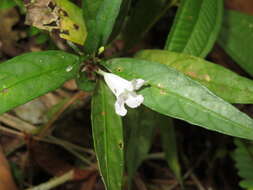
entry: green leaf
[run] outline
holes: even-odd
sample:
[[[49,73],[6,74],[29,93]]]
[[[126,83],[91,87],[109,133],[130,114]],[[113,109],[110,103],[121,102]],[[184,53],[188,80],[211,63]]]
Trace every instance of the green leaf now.
[[[125,156],[127,172],[128,172],[128,179],[129,185],[131,188],[131,181],[135,175],[138,168],[141,164],[143,160],[147,157],[152,141],[155,126],[159,126],[160,121],[159,118],[160,114],[157,113],[143,106],[141,108],[137,109],[133,109],[129,110],[125,119],[125,129],[127,130],[126,145],[126,156]]]
[[[219,44],[237,63],[239,65],[247,72],[253,76],[253,56],[252,52],[253,46],[253,38],[252,34],[253,30],[253,16],[247,15],[246,14],[234,11],[227,10],[224,15],[224,19],[220,34],[218,41]]]
[[[99,81],[97,88],[93,96],[92,101],[92,111],[91,115],[92,119],[92,127],[94,144],[99,166],[100,171],[102,175],[103,180],[108,190],[120,190],[122,185],[123,173],[124,166],[123,163],[123,139],[122,122],[120,117],[115,112],[114,107],[115,99],[112,93],[103,81]]]
[[[237,103],[246,104],[253,103],[253,80],[248,79],[240,76],[233,72],[223,67],[204,60],[197,57],[192,56],[185,54],[176,53],[164,50],[144,50],[137,53],[135,57],[146,60],[151,61],[157,62],[174,68],[183,73],[196,80],[213,92],[218,96],[229,102],[233,103]]]
[[[165,14],[167,10],[171,7],[172,3],[171,1],[163,0],[139,0],[133,9],[129,19],[128,20],[125,28],[123,32],[124,41],[128,44],[125,46],[130,47],[140,40],[161,17]]]
[[[26,12],[26,7],[25,9],[24,1],[22,0],[13,0],[15,3],[19,8],[21,14],[25,14]]]
[[[83,12],[87,27],[88,31],[88,36],[86,42],[84,46],[86,52],[88,53],[92,53],[96,51],[99,47],[106,45],[114,27],[114,25],[119,14],[123,0],[82,0],[83,4]]]
[[[3,9],[8,9],[13,7],[17,5],[16,4],[14,0],[0,0],[0,10]]]
[[[131,8],[131,4],[132,0],[123,0],[119,13],[119,14],[116,20],[111,34],[110,35],[108,42],[109,40],[109,42],[114,40],[121,31],[122,30],[125,23],[125,21],[128,15],[129,9]]]
[[[183,0],[179,8],[174,22],[170,33],[166,42],[165,49],[172,51],[189,54],[201,57],[205,57],[209,52],[212,48],[217,38],[221,25],[222,21],[223,7],[223,0]]]
[[[253,189],[253,156],[252,158],[253,152],[253,148],[252,144],[248,143],[245,143],[245,142],[238,139],[235,139],[235,142],[236,148],[232,156],[236,163],[236,168],[238,169],[238,173],[241,178],[244,179],[240,182],[240,186],[243,188],[248,189]]]
[[[231,105],[220,98],[216,96],[205,87],[172,68],[162,64],[135,59],[127,58],[111,59],[104,63],[104,66],[114,73],[122,77],[130,80],[134,78],[141,78],[147,81],[147,86],[139,92],[145,96],[144,105],[156,111],[169,116],[187,121],[191,123],[205,128],[211,130],[230,135],[249,139],[253,139],[253,120],[245,114],[241,112]]]
[[[160,120],[164,122],[160,125],[159,126],[161,130],[161,134],[162,142],[163,149],[165,153],[165,157],[168,164],[170,168],[173,172],[181,185],[182,185],[181,167],[179,162],[178,155],[177,147],[176,136],[173,121],[171,118],[167,117],[161,117]]]
[[[66,81],[75,77],[78,71],[80,62],[78,57],[72,54],[67,53],[60,51],[46,51],[42,52],[37,52],[24,54],[16,57],[5,62],[0,64],[0,103],[1,101],[0,110],[0,114],[1,114],[17,106],[25,103],[35,98],[55,89],[59,87]]]

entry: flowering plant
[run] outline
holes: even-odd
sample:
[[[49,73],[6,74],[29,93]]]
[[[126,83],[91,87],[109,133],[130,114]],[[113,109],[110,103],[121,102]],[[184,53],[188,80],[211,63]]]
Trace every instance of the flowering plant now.
[[[197,126],[227,135],[253,140],[253,119],[231,104],[253,104],[253,82],[249,76],[253,76],[253,72],[251,47],[253,43],[252,30],[252,16],[246,15],[239,12],[224,10],[223,0],[169,0],[81,0],[77,1],[63,0],[27,0],[23,2],[18,0],[0,0],[0,8],[14,8],[25,20],[27,36],[31,37],[31,43],[36,40],[41,42],[41,51],[37,51],[37,46],[28,45],[32,52],[16,56],[0,64],[0,115],[5,113],[36,98],[60,87],[67,81],[71,80],[76,82],[77,86],[73,91],[64,93],[57,91],[61,94],[71,96],[70,101],[62,106],[61,102],[46,112],[53,113],[48,123],[38,124],[39,130],[29,125],[19,130],[19,135],[24,136],[23,132],[33,140],[41,140],[62,146],[84,163],[81,167],[91,168],[97,164],[107,190],[120,190],[123,185],[124,172],[127,172],[128,184],[129,188],[139,166],[143,160],[147,158],[153,135],[157,132],[161,138],[161,144],[167,163],[179,184],[183,183],[176,145],[176,136],[173,126],[173,120],[185,121],[184,125]],[[84,151],[84,149],[57,139],[54,135],[52,125],[68,106],[81,97],[86,97],[82,102],[86,109],[88,115],[87,120],[91,117],[91,124],[95,153],[98,160],[93,159],[93,151]],[[233,58],[248,75],[242,76],[226,68],[205,59],[214,46],[216,42]],[[0,46],[4,48],[11,44],[13,39],[9,41],[2,38],[0,33]],[[158,32],[164,23],[168,25],[169,31],[163,29],[163,35]],[[146,50],[139,49],[147,42],[152,49]],[[91,154],[88,160],[84,158],[87,154]],[[7,32],[14,27],[8,25]],[[151,35],[153,31],[157,31],[155,35]],[[145,43],[138,44],[143,39]],[[98,175],[92,174],[93,179]],[[23,48],[23,43],[18,46]],[[18,134],[14,129],[13,134]],[[17,25],[21,28],[25,26]],[[236,144],[241,147],[241,143]],[[57,112],[53,111],[58,108]]]

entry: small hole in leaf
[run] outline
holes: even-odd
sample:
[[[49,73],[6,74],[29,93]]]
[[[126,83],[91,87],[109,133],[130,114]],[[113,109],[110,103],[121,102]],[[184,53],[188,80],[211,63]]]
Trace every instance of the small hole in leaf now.
[[[0,93],[5,94],[9,91],[7,90],[9,89],[5,88],[4,89],[0,91]]]
[[[75,29],[75,30],[79,30],[79,26],[77,24],[73,24],[73,25]]]
[[[160,90],[160,95],[166,95],[167,94],[166,91],[162,90]]]
[[[61,9],[60,10],[60,14],[66,17],[68,16],[68,14],[65,10]]]
[[[54,21],[48,24],[44,24],[44,26],[57,26],[57,23],[58,22]]]
[[[123,147],[123,143],[122,142],[118,142],[120,143],[118,144],[120,149],[124,148]]]
[[[48,5],[49,9],[50,7],[52,11],[56,6],[51,0]]]
[[[123,70],[123,68],[121,67],[119,67],[117,68],[116,69],[117,72],[122,72]]]

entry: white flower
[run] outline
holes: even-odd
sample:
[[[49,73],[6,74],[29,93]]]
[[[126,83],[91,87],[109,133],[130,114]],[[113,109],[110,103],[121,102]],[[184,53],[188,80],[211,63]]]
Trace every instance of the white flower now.
[[[139,89],[144,85],[145,81],[142,79],[134,79],[131,81],[129,81],[114,74],[105,72],[100,70],[99,73],[103,75],[106,83],[111,90],[113,92],[117,99],[115,103],[115,110],[117,114],[121,116],[125,116],[127,112],[125,105],[126,104],[131,108],[135,108],[139,106],[143,103],[144,99],[145,98],[141,95],[137,95],[135,91]]]

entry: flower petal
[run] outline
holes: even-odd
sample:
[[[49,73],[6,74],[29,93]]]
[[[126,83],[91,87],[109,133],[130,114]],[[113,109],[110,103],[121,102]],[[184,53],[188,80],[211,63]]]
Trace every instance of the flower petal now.
[[[134,90],[138,90],[139,89],[145,84],[145,80],[141,79],[135,79],[131,81],[132,85]]]
[[[135,108],[139,106],[143,103],[144,99],[145,98],[141,95],[138,95],[133,92],[131,93],[129,93],[129,95],[127,99],[126,98],[125,103],[131,108]]]
[[[118,98],[115,103],[115,110],[116,114],[120,115],[121,116],[125,116],[127,113],[127,111],[124,104],[125,104],[124,99]]]
[[[106,83],[107,83],[108,86],[117,97],[125,91],[125,90],[132,91],[134,90],[131,82],[129,82],[129,81],[122,78],[114,74],[108,73],[104,73],[103,75]]]

